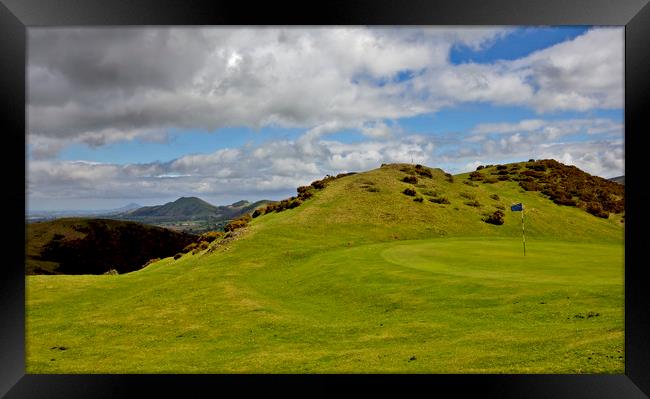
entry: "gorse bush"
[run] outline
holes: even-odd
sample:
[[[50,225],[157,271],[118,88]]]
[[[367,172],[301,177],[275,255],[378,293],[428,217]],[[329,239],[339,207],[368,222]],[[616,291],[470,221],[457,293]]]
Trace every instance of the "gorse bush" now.
[[[429,201],[434,203],[441,204],[450,204],[450,202],[447,197],[438,197],[434,198],[430,198]]]
[[[484,179],[484,177],[482,173],[475,171],[476,172],[471,172],[469,175],[469,179],[472,181],[479,181]]]
[[[502,225],[504,222],[504,218],[505,214],[502,211],[498,210],[492,214],[483,219],[486,223],[497,225]]]
[[[451,183],[455,182],[454,181],[454,176],[449,173],[445,173],[446,180]]]
[[[210,231],[200,235],[198,241],[201,242],[205,241],[206,242],[210,243],[217,239],[221,238],[224,234],[223,232],[217,231]]]
[[[404,182],[412,184],[416,184],[418,182],[417,177],[413,176],[406,176],[401,180]]]
[[[250,215],[245,215],[233,220],[232,220],[227,224],[226,225],[225,224],[224,231],[228,232],[245,227],[252,218]]]
[[[402,193],[408,196],[414,196],[416,195],[416,191],[415,190],[410,188],[406,188]]]
[[[498,194],[493,194],[489,196],[491,197],[490,198],[494,200],[498,201],[500,200],[500,196],[499,198]]]
[[[418,202],[422,203],[423,201],[423,197],[417,196],[419,197],[415,197],[413,200],[416,202]]]
[[[475,200],[471,201],[466,201],[465,204],[469,206],[476,207],[480,207],[481,205],[479,201]]]
[[[597,203],[589,203],[588,205],[587,203],[586,211],[591,214],[598,217],[603,218],[607,218],[609,217],[609,213],[603,209],[601,204]]]

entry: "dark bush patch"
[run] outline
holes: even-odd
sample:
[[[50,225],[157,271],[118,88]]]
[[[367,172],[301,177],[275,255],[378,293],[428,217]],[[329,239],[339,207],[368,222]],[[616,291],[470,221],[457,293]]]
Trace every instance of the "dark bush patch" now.
[[[366,191],[371,192],[379,192],[380,190],[378,188],[374,187],[368,187],[366,190]]]
[[[533,181],[526,181],[524,180],[519,182],[519,184],[524,190],[529,191],[540,191],[543,187],[537,183]]]
[[[469,175],[469,179],[473,181],[479,181],[484,179],[484,177],[482,173],[475,171],[476,172],[471,172]]]
[[[508,168],[506,165],[498,165],[497,164],[496,169],[500,171],[505,170]]]
[[[406,176],[401,180],[404,182],[412,184],[416,184],[418,180],[417,181],[417,177],[413,176]]]
[[[416,202],[418,202],[422,203],[423,201],[423,197],[417,196],[419,197],[415,197],[413,200]]]
[[[482,205],[476,200],[472,200],[474,201],[469,201],[465,202],[466,205],[474,207],[479,207]]]
[[[450,202],[447,197],[438,197],[434,198],[430,198],[429,201],[434,203],[441,204],[450,204]]]
[[[414,196],[416,195],[416,191],[410,188],[406,188],[403,192],[403,194],[410,196]]]
[[[428,169],[423,169],[425,168],[419,169],[416,168],[416,173],[424,177],[431,178],[433,177],[432,172]]]
[[[535,160],[533,159],[529,159],[528,163],[529,162],[535,162]]]
[[[497,194],[494,194],[490,195],[490,198],[494,200],[499,201],[500,199],[500,198]]]
[[[500,181],[507,181],[511,179],[507,176],[499,176],[497,179]]]
[[[559,205],[570,206],[574,206],[578,205],[576,203],[570,196],[566,195],[562,195],[553,199],[553,202]]]
[[[455,182],[454,181],[454,176],[449,173],[445,173],[446,180],[451,183]]]
[[[484,219],[485,222],[491,224],[498,225],[502,225],[504,222],[504,213],[499,210],[497,210],[491,215],[490,215]]]
[[[199,243],[194,242],[192,243],[183,248],[182,252],[185,253],[189,252],[196,248],[198,244]]]
[[[357,172],[348,172],[346,173],[341,173],[336,175],[337,180],[339,178],[340,178],[348,176],[357,174]]]
[[[497,175],[502,176],[507,175],[510,173],[506,170],[499,170],[497,173]]]
[[[598,217],[603,218],[607,218],[609,217],[609,213],[602,208],[601,204],[592,202],[592,203],[587,204],[586,211],[591,214]]]
[[[472,200],[476,198],[476,195],[474,193],[464,192],[459,193],[460,197]]]
[[[423,190],[422,193],[423,195],[432,196],[430,197],[435,197],[439,195],[439,193],[438,192],[434,190],[429,189],[427,190]]]
[[[264,214],[264,211],[261,209],[257,209],[253,212],[252,217],[255,218],[259,216]]]
[[[478,167],[477,165],[476,171],[478,171],[484,169],[484,166],[483,165],[479,165]]]
[[[224,231],[229,232],[246,226],[251,219],[252,219],[250,215],[245,215],[240,217],[229,222],[229,223],[225,225],[224,230]]]
[[[179,253],[175,254],[173,258],[175,259],[173,260],[176,260],[183,256],[183,253]]]
[[[205,241],[209,243],[210,243],[217,239],[222,237],[225,233],[218,231],[210,231],[200,235],[198,241],[200,242]]]

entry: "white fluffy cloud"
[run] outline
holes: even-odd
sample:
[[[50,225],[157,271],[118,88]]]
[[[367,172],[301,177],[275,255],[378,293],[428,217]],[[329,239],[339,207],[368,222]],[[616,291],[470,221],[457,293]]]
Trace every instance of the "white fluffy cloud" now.
[[[444,106],[470,101],[529,106],[539,111],[621,108],[623,99],[623,29],[594,29],[575,39],[534,53],[522,59],[491,64],[449,64],[451,46],[463,44],[475,48],[485,47],[509,31],[497,28],[339,28],[30,28],[28,52],[28,127],[35,158],[52,156],[65,145],[76,142],[97,146],[117,141],[139,139],[164,140],[167,129],[198,129],[210,131],[227,126],[265,127],[274,126],[311,129],[329,125],[356,129],[371,137],[389,137],[390,131],[384,121],[433,112]],[[400,73],[412,74],[412,79],[396,79]]]

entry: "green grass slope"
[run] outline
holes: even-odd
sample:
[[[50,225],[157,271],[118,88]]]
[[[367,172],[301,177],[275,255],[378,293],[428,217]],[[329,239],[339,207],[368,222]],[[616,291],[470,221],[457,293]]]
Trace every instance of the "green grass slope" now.
[[[431,178],[418,174],[416,184],[401,181],[414,166],[399,164],[334,179],[295,208],[257,216],[248,225],[214,241],[207,250],[175,260],[169,257],[136,272],[117,276],[31,276],[27,277],[26,344],[28,373],[444,373],[619,373],[623,372],[623,225],[620,213],[599,218],[578,207],[556,205],[539,191],[525,191],[514,181],[466,184],[468,174],[454,176],[452,183],[442,170],[430,169]],[[508,210],[513,202],[523,202],[526,208],[526,257],[522,254],[521,213]],[[482,221],[503,206],[504,224],[495,226]],[[407,188],[415,189],[422,202],[402,193]],[[450,204],[436,204],[427,199],[446,197]],[[477,200],[480,207],[465,204]]]
[[[26,259],[25,268],[27,274],[102,274],[112,269],[120,273],[124,273],[140,269],[149,260],[173,255],[195,240],[196,236],[153,226],[144,225],[139,223],[96,218],[62,218],[56,220],[32,223],[26,225]]]

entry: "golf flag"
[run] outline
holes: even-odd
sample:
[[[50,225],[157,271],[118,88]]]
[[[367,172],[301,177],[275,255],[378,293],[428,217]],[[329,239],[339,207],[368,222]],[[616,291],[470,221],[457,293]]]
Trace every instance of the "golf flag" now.
[[[518,203],[516,204],[511,205],[511,211],[518,211],[522,212],[522,231],[523,249],[524,257],[526,253],[525,244],[525,235],[524,218],[523,203]]]

